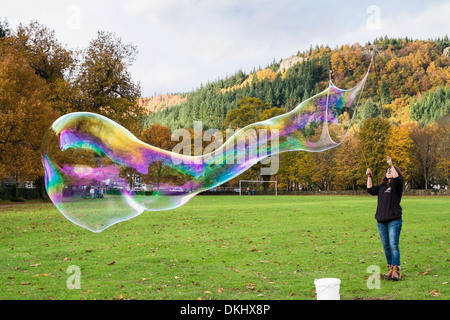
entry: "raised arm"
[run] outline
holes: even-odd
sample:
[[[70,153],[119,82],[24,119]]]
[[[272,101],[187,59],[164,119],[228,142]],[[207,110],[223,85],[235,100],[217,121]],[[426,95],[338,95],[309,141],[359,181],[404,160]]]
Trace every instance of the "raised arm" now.
[[[387,157],[387,162],[391,170],[391,173],[393,178],[397,178],[399,175],[397,171],[393,165],[392,163],[392,159],[388,156]]]
[[[368,189],[372,188],[373,184],[372,183],[372,173],[370,169],[369,168],[366,170],[367,180],[367,189]]]

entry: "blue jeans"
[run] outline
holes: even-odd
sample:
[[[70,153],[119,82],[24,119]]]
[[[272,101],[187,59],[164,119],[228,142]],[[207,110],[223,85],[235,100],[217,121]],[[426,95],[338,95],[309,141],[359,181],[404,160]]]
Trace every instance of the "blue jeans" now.
[[[393,265],[400,266],[400,260],[399,239],[402,226],[402,219],[398,219],[400,220],[396,220],[386,223],[378,222],[378,226],[379,234],[381,239],[385,254],[387,262],[387,264]]]

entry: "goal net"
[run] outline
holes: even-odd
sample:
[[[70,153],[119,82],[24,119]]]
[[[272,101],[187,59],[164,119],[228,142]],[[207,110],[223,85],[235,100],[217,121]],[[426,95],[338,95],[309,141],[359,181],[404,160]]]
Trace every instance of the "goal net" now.
[[[250,180],[239,180],[239,195],[254,195],[258,194],[277,195],[277,181]]]

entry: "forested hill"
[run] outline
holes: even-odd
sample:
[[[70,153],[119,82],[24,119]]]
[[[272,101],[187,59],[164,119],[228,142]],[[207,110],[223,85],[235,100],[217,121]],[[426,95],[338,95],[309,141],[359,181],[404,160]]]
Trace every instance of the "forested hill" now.
[[[351,88],[361,80],[368,68],[373,54],[375,60],[366,85],[357,116],[357,124],[361,121],[381,114],[397,123],[403,123],[412,120],[416,121],[422,126],[437,120],[450,112],[450,48],[450,40],[446,35],[443,39],[421,40],[381,38],[364,45],[343,45],[337,48],[317,46],[279,62],[273,62],[265,68],[260,68],[247,74],[240,70],[232,76],[202,85],[195,91],[173,96],[169,99],[165,98],[166,103],[151,107],[153,111],[146,117],[145,126],[149,127],[155,123],[168,126],[173,130],[179,128],[192,128],[194,120],[202,120],[204,128],[225,129],[228,124],[226,117],[231,110],[236,109],[244,97],[260,99],[263,103],[261,108],[285,111],[291,110],[303,100],[323,90],[328,84],[330,69],[332,73],[332,80],[335,85],[343,89]],[[156,100],[147,98],[147,104]]]

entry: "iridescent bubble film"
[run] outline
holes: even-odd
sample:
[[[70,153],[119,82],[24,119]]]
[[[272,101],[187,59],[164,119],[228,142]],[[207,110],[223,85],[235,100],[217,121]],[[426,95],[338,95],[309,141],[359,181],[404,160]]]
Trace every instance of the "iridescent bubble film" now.
[[[45,182],[47,193],[55,205],[66,218],[78,225],[94,232],[99,232],[119,222],[131,219],[146,211],[170,210],[179,207],[201,192],[220,185],[237,176],[258,162],[268,157],[273,157],[282,152],[299,150],[318,152],[332,148],[342,143],[353,119],[361,92],[368,74],[355,88],[348,90],[339,89],[331,83],[327,89],[303,102],[290,112],[264,121],[255,123],[237,131],[222,144],[200,155],[181,154],[170,150],[163,150],[142,142],[122,126],[101,115],[84,112],[67,114],[55,121],[44,137],[42,145],[42,159],[45,172]],[[147,186],[147,190],[140,190],[133,187],[137,178]]]

